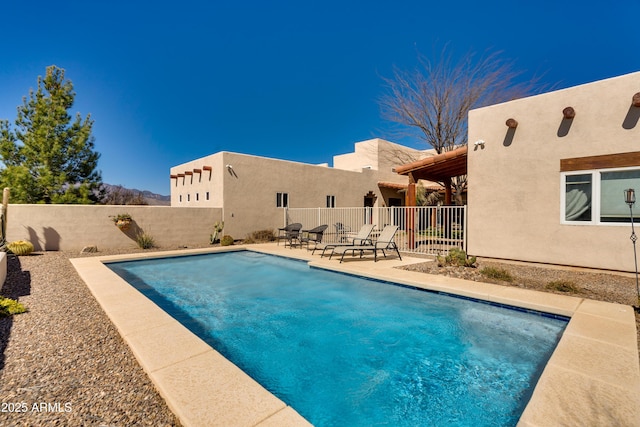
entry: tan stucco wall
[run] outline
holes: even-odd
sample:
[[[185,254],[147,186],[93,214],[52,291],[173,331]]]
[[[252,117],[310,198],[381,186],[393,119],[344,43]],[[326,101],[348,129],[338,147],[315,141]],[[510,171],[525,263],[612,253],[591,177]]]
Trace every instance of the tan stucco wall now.
[[[99,249],[137,247],[133,234],[140,229],[150,234],[158,245],[163,247],[184,246],[208,243],[214,222],[222,218],[221,209],[209,208],[176,208],[160,206],[114,206],[92,205],[28,205],[16,204],[9,205],[8,216],[7,241],[28,240],[33,243],[37,250],[79,250],[86,246],[96,245]],[[129,213],[136,224],[127,232],[122,232],[114,224],[111,217],[123,213]]]
[[[631,225],[561,225],[560,213],[561,191],[560,159],[640,151],[640,122],[630,129],[623,128],[623,122],[638,113],[631,105],[632,95],[640,90],[640,72],[471,111],[469,115],[468,192],[468,250],[471,255],[628,271],[634,270],[633,248],[629,238]],[[566,136],[561,136],[562,110],[570,106],[577,111]],[[517,119],[518,125],[510,140],[505,121],[510,118]],[[473,146],[476,140],[485,140],[485,148]]]
[[[346,171],[300,163],[225,152],[224,157],[225,164],[232,164],[235,175],[224,174],[224,203],[225,233],[229,233],[235,238],[244,238],[248,232],[264,229],[272,229],[281,227],[284,221],[284,209],[276,207],[276,192],[288,193],[290,208],[303,207],[309,208],[326,207],[326,195],[334,195],[336,199],[336,207],[344,207],[363,206],[364,196],[371,190],[378,198],[376,203],[382,203],[382,195],[377,184],[377,173],[371,169],[360,172]]]
[[[407,183],[407,179],[396,174],[392,170],[397,166],[418,159],[430,154],[429,150],[418,150],[390,142],[379,138],[354,143],[354,152],[345,154],[337,155],[333,157],[333,165],[335,169],[355,171],[359,171],[366,167],[378,171],[378,180],[383,181],[403,183]]]
[[[242,239],[251,231],[280,228],[284,222],[284,210],[276,207],[276,192],[289,194],[289,207],[308,208],[326,207],[326,195],[335,195],[336,207],[362,207],[366,193],[372,192],[377,197],[376,206],[385,206],[384,198],[393,197],[404,200],[404,194],[391,189],[381,190],[378,185],[379,181],[407,184],[407,178],[394,173],[392,169],[398,164],[393,155],[394,151],[402,151],[412,156],[418,156],[423,152],[379,139],[374,139],[356,143],[354,153],[333,158],[344,158],[331,168],[324,165],[315,165],[229,152],[220,152],[173,167],[170,173],[176,175],[208,166],[212,166],[212,172],[171,179],[171,201],[173,207],[191,207],[206,206],[222,208],[225,224],[224,233]],[[211,199],[206,200],[205,195],[208,190]]]
[[[171,206],[190,207],[222,207],[223,202],[222,185],[222,180],[225,173],[227,173],[224,162],[223,153],[216,153],[171,168],[170,172],[171,176],[183,174],[187,171],[193,172],[194,169],[200,169],[202,173],[192,173],[194,175],[175,178],[170,178],[171,200]],[[213,171],[206,171],[201,169],[206,166],[210,166]],[[209,200],[206,200],[206,193],[209,192]]]

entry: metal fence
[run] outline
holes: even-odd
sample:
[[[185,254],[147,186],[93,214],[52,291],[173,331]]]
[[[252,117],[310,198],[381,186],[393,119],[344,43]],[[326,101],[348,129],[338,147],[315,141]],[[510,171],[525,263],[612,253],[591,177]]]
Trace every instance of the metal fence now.
[[[445,254],[452,248],[459,248],[466,251],[466,206],[424,206],[420,207],[390,207],[374,208],[370,207],[352,208],[289,208],[284,210],[284,225],[292,223],[301,223],[304,231],[322,225],[329,225],[323,237],[324,242],[336,242],[356,234],[364,224],[375,224],[374,234],[381,231],[385,225],[395,225],[399,227],[395,240],[400,250],[404,252],[433,255],[440,254]]]

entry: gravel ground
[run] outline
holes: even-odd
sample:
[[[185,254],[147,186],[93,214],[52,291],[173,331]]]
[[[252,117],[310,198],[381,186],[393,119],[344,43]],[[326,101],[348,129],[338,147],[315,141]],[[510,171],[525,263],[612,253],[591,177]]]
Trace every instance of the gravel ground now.
[[[28,307],[29,312],[0,320],[0,426],[176,426],[181,425],[160,396],[126,344],[69,262],[69,258],[78,257],[77,253],[47,252],[24,257],[9,256],[7,280],[0,294],[19,300]]]
[[[8,276],[0,294],[19,300],[28,307],[29,312],[0,320],[0,426],[179,426],[179,422],[165,404],[125,343],[70,264],[69,258],[120,253],[142,252],[136,249],[80,255],[74,252],[44,252],[25,257],[9,256],[8,261]],[[561,269],[513,263],[502,263],[480,260],[478,268],[440,268],[432,261],[409,266],[411,270],[489,282],[480,272],[483,267],[491,266],[506,269],[516,279],[511,283],[500,284],[547,291],[546,286],[552,280],[572,281],[578,289],[571,295],[631,305],[636,304],[635,279],[628,275],[605,274],[567,268]],[[640,316],[636,313],[636,320],[640,327]]]
[[[515,287],[597,300],[627,305],[638,306],[638,298],[636,287],[635,274],[621,274],[610,272],[599,272],[592,270],[580,268],[554,266],[516,262],[499,262],[492,260],[479,259],[474,268],[464,267],[439,267],[436,262],[430,261],[403,267],[408,270],[432,274],[436,274]],[[491,267],[507,271],[514,279],[510,282],[489,279],[480,272],[487,267]],[[562,292],[548,285],[553,281],[569,283],[574,286],[571,291]],[[640,313],[636,309],[636,329],[638,337],[638,346],[640,350]]]

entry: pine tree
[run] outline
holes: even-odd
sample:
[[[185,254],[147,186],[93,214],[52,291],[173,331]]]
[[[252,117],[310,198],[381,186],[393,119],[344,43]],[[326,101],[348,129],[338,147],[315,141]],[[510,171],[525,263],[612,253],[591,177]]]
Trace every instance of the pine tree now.
[[[28,97],[23,97],[23,105],[19,106],[14,129],[7,120],[0,120],[0,160],[5,168],[0,170],[0,187],[11,187],[11,202],[16,203],[95,203],[97,199],[97,192],[101,185],[101,174],[96,170],[99,154],[94,149],[94,138],[92,134],[93,121],[88,114],[84,120],[78,112],[73,120],[69,113],[75,98],[72,81],[65,79],[65,70],[52,65],[46,68],[46,77],[39,76],[37,92],[31,89]]]

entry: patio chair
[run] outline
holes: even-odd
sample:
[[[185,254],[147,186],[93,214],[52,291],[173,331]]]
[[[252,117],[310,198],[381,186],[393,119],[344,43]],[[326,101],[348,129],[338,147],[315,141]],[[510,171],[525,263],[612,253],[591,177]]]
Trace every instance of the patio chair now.
[[[377,252],[381,250],[385,258],[386,258],[385,250],[395,250],[400,260],[402,259],[397,246],[394,240],[395,235],[398,230],[398,226],[386,225],[375,243],[371,244],[348,246],[340,246],[335,248],[330,257],[330,260],[333,254],[342,254],[340,261],[342,264],[345,254],[350,250],[354,256],[356,251],[360,251],[360,258],[362,258],[364,251],[372,251],[374,254],[374,262],[377,262]]]
[[[316,244],[312,253],[312,256],[316,250],[322,249],[321,257],[323,257],[326,250],[329,249],[334,249],[337,247],[344,246],[363,245],[368,243],[372,243],[370,237],[375,225],[371,224],[366,224],[361,227],[359,232],[353,237],[351,241],[332,242],[326,243],[322,243]]]
[[[294,239],[299,241],[300,235],[300,231],[302,228],[302,223],[292,223],[284,227],[278,229],[277,244],[278,246],[280,240],[285,240],[285,247],[287,246],[287,242],[289,242],[289,246],[292,247]]]
[[[309,245],[312,241],[316,247],[322,241],[323,235],[325,231],[328,227],[328,225],[321,225],[310,230],[302,230],[302,235],[300,239],[301,246],[304,242],[307,246],[307,250],[309,250]]]
[[[338,237],[338,241],[341,242],[346,242],[348,239],[348,237],[352,232],[351,228],[347,226],[340,222],[336,222],[334,226],[336,230],[336,234]]]

